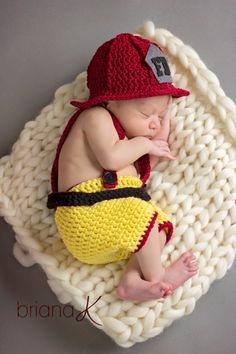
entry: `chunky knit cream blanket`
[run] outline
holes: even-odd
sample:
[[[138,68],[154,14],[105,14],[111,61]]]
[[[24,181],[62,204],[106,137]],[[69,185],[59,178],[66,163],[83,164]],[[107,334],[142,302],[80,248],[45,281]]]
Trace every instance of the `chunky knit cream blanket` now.
[[[69,254],[59,236],[54,223],[53,212],[46,207],[47,194],[50,190],[50,171],[59,137],[74,110],[68,103],[72,98],[87,99],[86,72],[79,74],[74,82],[64,85],[57,90],[53,102],[44,108],[34,120],[27,122],[17,141],[13,146],[11,154],[0,159],[0,213],[14,229],[16,240],[13,251],[14,255],[22,265],[28,267],[36,263],[40,265],[46,274],[49,286],[62,304],[70,304],[80,311],[84,311],[88,298],[90,304],[96,303],[88,310],[92,320],[86,315],[91,324],[102,330],[114,340],[120,347],[130,347],[136,343],[158,335],[175,320],[192,312],[198,299],[209,290],[210,285],[217,279],[222,278],[233,264],[236,248],[236,109],[233,101],[225,95],[215,74],[208,69],[194,50],[165,29],[155,27],[152,21],[148,21],[134,33],[159,43],[168,56],[174,85],[191,90],[191,95],[175,100],[172,110],[171,132],[169,142],[176,160],[171,162],[163,159],[152,173],[148,184],[148,188],[153,200],[171,216],[175,230],[172,240],[164,249],[162,256],[163,265],[168,266],[187,250],[192,249],[199,261],[199,273],[179,287],[169,298],[143,302],[122,301],[116,297],[115,290],[127,261],[102,265],[85,265],[76,260]]]

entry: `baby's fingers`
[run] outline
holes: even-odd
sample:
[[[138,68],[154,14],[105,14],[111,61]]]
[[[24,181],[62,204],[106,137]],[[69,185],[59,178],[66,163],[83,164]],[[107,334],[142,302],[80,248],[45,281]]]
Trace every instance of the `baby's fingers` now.
[[[176,160],[176,158],[169,153],[168,152],[164,152],[163,155],[164,156],[165,156],[171,160]]]
[[[155,145],[163,147],[166,146],[168,146],[168,142],[167,142],[163,140],[152,140]]]

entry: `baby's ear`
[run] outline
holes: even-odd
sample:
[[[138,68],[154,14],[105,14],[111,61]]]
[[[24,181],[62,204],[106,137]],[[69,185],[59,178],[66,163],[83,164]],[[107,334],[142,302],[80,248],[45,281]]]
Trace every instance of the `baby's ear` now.
[[[107,108],[108,102],[101,102],[101,105],[106,108]]]
[[[105,101],[106,107],[107,109],[109,105],[109,108],[112,104],[112,108],[116,102],[117,101],[107,101],[106,103]]]

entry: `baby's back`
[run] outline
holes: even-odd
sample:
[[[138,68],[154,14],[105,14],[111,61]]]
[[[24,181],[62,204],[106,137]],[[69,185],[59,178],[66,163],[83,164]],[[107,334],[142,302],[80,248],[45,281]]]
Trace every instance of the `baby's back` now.
[[[106,109],[102,107],[93,107],[83,111],[79,116],[73,125],[62,147],[59,158],[58,175],[58,191],[65,191],[82,182],[91,179],[102,177],[103,167],[98,161],[95,155],[89,145],[86,135],[86,130],[88,130],[88,120],[85,119],[91,114],[95,115],[98,120],[100,115],[102,115]],[[117,171],[117,175],[128,175],[139,176],[134,163],[122,169]],[[114,126],[115,133],[117,136],[118,141],[119,137]]]

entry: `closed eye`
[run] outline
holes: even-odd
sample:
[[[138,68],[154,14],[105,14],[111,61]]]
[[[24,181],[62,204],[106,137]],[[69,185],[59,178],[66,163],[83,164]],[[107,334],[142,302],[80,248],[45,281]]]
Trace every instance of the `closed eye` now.
[[[151,115],[146,114],[142,112],[140,113],[147,118],[149,118]],[[160,118],[158,119],[162,120],[163,119],[163,115],[162,115],[158,117]]]

